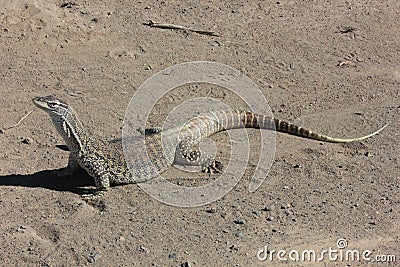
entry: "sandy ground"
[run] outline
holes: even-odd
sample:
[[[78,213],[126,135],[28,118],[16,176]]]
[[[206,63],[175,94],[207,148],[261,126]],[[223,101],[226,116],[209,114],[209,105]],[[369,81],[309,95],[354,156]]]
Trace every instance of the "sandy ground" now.
[[[0,129],[10,126],[31,110],[36,110],[18,126],[0,133],[0,241],[0,262],[2,266],[258,266],[282,265],[274,253],[272,262],[259,260],[256,254],[267,245],[269,250],[308,250],[338,249],[336,242],[342,238],[348,242],[347,250],[372,250],[372,259],[378,255],[395,255],[400,262],[399,162],[400,56],[400,3],[396,1],[351,1],[326,3],[322,1],[238,1],[234,2],[192,1],[2,1],[0,5]],[[274,163],[265,181],[257,191],[249,193],[248,186],[254,167],[250,165],[236,187],[223,198],[208,205],[194,208],[179,208],[163,204],[144,193],[137,185],[112,187],[98,202],[86,202],[82,198],[83,187],[93,185],[93,180],[82,171],[72,177],[56,178],[51,170],[66,166],[68,153],[55,146],[64,144],[47,115],[33,106],[31,97],[55,94],[75,107],[88,131],[106,139],[120,137],[124,114],[130,99],[141,84],[154,74],[174,64],[200,60],[220,62],[242,71],[254,81],[268,100],[276,117],[288,120],[317,131],[336,136],[351,137],[366,134],[389,122],[389,127],[373,138],[345,145],[323,143],[278,133]],[[208,95],[230,103],[238,103],[217,88],[210,90],[190,85],[185,93],[177,92],[153,111],[156,118],[179,102],[191,97]],[[142,24],[148,20],[185,26],[190,28],[217,32],[223,36],[208,36],[193,32],[152,28]],[[327,259],[314,265],[363,266],[365,262],[331,260]],[[189,184],[214,178],[203,173],[188,176]],[[256,148],[259,135],[256,130],[249,130],[252,146]],[[167,172],[173,181],[179,171],[172,169]],[[225,135],[217,134],[215,139],[222,142]],[[303,265],[289,259],[287,265]],[[223,144],[221,154],[230,147]],[[385,262],[378,266],[397,265]]]

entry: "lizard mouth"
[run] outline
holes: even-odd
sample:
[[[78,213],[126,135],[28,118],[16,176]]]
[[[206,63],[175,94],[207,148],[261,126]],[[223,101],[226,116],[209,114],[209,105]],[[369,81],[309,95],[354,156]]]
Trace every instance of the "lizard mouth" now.
[[[36,106],[42,109],[48,109],[47,106],[46,102],[43,99],[43,97],[34,97],[32,100],[35,105]]]
[[[58,105],[62,106],[66,106],[66,104],[58,99],[51,95],[47,96],[41,97],[34,97],[32,100],[35,105],[40,108],[46,110],[53,109],[54,106]]]
[[[43,97],[34,97],[34,98],[31,100],[35,103],[40,101],[41,102],[43,102]]]

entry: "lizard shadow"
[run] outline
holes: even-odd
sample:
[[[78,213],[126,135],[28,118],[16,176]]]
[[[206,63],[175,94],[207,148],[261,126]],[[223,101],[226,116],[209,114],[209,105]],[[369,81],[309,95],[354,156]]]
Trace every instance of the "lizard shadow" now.
[[[82,195],[92,192],[86,187],[93,187],[95,186],[93,178],[82,168],[79,167],[71,176],[59,177],[55,175],[54,171],[57,171],[57,169],[53,170],[49,170],[41,171],[31,174],[24,175],[18,174],[13,174],[2,176],[0,176],[0,186],[13,186],[30,187],[35,188],[39,187],[56,191],[68,191],[77,194]],[[66,151],[70,151],[66,145],[56,145],[57,148]],[[121,142],[122,139],[115,138],[109,142]],[[115,187],[119,185],[111,184],[111,187]]]
[[[93,178],[82,169],[78,169],[73,175],[66,177],[59,177],[55,176],[54,171],[50,170],[41,171],[31,174],[25,175],[13,174],[4,176],[0,176],[0,186],[16,186],[37,188],[38,187],[49,189],[57,191],[67,191],[81,195],[87,193],[87,188],[84,187],[94,186]]]

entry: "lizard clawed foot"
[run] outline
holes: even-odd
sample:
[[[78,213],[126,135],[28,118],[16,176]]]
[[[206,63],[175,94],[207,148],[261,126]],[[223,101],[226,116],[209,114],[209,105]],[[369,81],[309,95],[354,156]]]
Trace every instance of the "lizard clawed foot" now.
[[[88,190],[88,193],[82,195],[82,198],[85,200],[93,200],[98,199],[102,196],[103,196],[106,191],[107,190],[91,189],[93,190]]]
[[[203,167],[203,168],[202,172],[211,174],[218,173],[223,173],[223,164],[221,162],[214,160],[210,165]]]

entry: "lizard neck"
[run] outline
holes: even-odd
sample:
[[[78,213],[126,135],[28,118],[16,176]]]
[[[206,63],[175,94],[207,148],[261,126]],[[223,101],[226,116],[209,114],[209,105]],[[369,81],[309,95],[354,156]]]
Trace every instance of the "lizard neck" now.
[[[87,139],[87,135],[83,128],[81,123],[73,109],[69,108],[62,116],[52,117],[53,124],[59,133],[63,138],[65,140],[66,144],[71,152],[75,152],[84,151],[86,146],[85,143]]]

